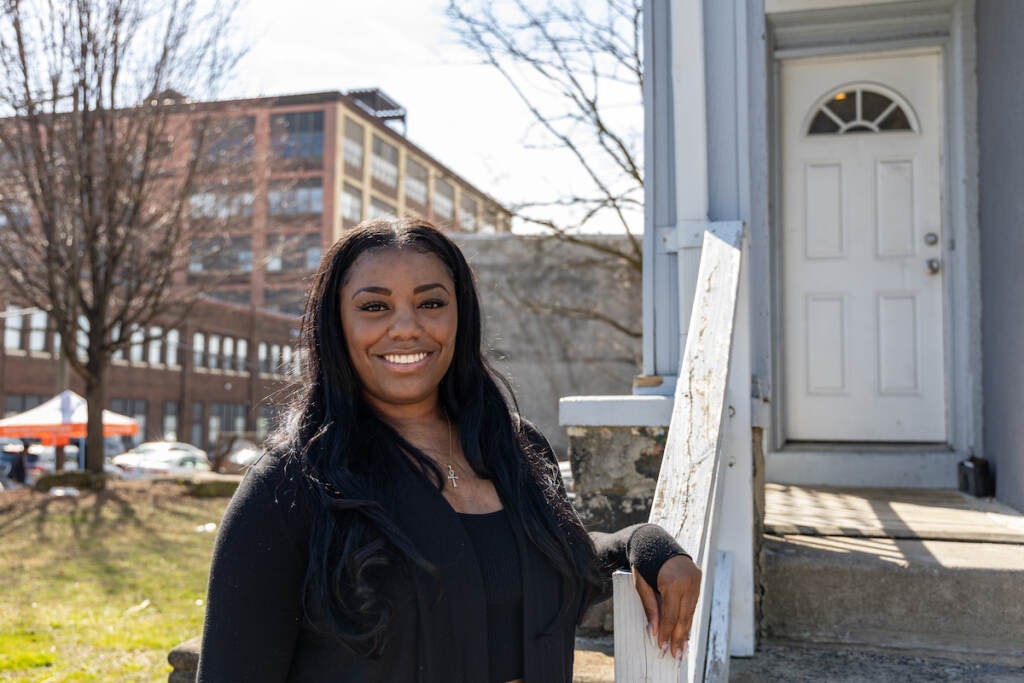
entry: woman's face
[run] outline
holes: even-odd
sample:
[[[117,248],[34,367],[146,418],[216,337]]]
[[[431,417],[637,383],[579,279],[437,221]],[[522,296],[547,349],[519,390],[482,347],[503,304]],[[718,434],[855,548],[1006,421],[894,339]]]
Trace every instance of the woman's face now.
[[[438,387],[453,359],[458,315],[454,283],[438,256],[409,249],[386,249],[362,254],[356,259],[341,290],[341,321],[347,349],[366,398],[386,415],[411,414],[437,409]]]

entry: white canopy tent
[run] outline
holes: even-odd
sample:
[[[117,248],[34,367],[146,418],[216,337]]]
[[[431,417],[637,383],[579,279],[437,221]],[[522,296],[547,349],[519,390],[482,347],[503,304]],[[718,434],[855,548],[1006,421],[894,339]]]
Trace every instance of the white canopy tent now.
[[[60,446],[68,444],[71,440],[85,438],[87,426],[87,404],[84,398],[72,391],[66,390],[34,408],[0,420],[0,437],[40,439],[44,445]],[[103,436],[130,436],[138,433],[138,425],[135,420],[127,416],[108,410],[103,410]]]

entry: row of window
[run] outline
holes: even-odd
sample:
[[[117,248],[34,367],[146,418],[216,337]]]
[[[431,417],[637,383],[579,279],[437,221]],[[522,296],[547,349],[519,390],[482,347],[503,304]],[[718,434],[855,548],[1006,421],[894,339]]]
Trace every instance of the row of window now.
[[[194,274],[206,272],[251,272],[254,266],[253,260],[252,237],[247,234],[194,239],[189,246],[189,272]],[[264,267],[267,272],[298,271],[315,270],[319,265],[322,253],[320,232],[308,232],[295,235],[268,234]]]
[[[190,216],[196,219],[214,219],[223,220],[245,218],[251,218],[253,214],[254,194],[249,186],[223,185],[212,188],[204,188],[191,195],[189,204]],[[273,181],[268,188],[268,213],[272,216],[287,217],[320,215],[323,210],[323,191],[321,179],[317,177],[294,180]]]
[[[276,159],[302,163],[307,169],[322,166],[325,136],[323,111],[278,114],[271,117],[271,145]],[[206,158],[220,162],[238,162],[252,158],[255,121],[253,115],[215,120],[205,128],[204,150]],[[283,216],[318,214],[322,212],[323,197],[319,179],[305,179],[290,184],[278,183],[268,192],[269,214]],[[247,217],[252,215],[253,194],[251,190],[212,189],[198,192],[192,197],[191,210],[193,217],[220,218]],[[398,147],[374,133],[371,137],[370,175],[373,182],[385,189],[397,190],[400,175]],[[406,201],[424,208],[430,204],[428,167],[411,157],[406,157],[404,172],[404,191]],[[361,176],[365,158],[365,126],[346,116],[342,144],[342,156],[347,167]],[[456,211],[454,186],[446,180],[437,177],[434,183],[433,209],[436,217],[446,221],[454,220]],[[464,230],[477,231],[477,201],[465,194],[458,206],[460,222]],[[487,210],[479,229],[494,230],[497,226],[496,211]],[[349,206],[346,213],[343,205],[343,215],[348,220],[362,220],[362,208]]]
[[[59,342],[55,333],[49,329],[47,313],[40,311],[28,311],[15,306],[9,306],[4,317],[4,350],[12,350],[55,353]],[[137,329],[131,333],[129,345],[113,353],[113,359],[141,364],[181,367],[179,330],[152,326],[149,330]],[[212,333],[194,332],[190,349],[194,367],[242,372],[249,371],[248,358],[249,344],[247,339]],[[284,375],[298,375],[298,365],[290,345],[260,342],[257,347],[257,370],[262,373]],[[52,347],[49,342],[52,336],[55,340]]]
[[[252,160],[255,149],[255,116],[222,117],[206,119],[196,125],[194,136],[194,151],[200,151],[202,161],[219,164],[236,164]],[[324,141],[324,113],[320,111],[277,114],[271,118],[271,145],[275,159],[285,161],[298,161],[309,165],[314,164],[319,165],[323,157]]]

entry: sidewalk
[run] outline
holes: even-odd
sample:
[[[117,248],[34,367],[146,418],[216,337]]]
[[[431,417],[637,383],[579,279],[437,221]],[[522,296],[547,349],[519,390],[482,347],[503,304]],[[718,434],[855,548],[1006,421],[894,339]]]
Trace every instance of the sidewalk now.
[[[731,658],[729,681],[736,683],[995,683],[1024,683],[1024,668],[987,663],[961,661],[910,652],[886,652],[848,647],[822,646],[771,643],[762,646],[753,658]],[[611,640],[580,639],[577,644],[573,683],[614,683],[614,664]]]

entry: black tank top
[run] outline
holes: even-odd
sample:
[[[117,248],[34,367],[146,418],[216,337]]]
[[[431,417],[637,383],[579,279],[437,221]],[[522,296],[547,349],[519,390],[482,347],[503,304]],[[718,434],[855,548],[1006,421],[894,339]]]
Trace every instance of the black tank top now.
[[[489,683],[502,683],[523,677],[523,593],[520,560],[514,533],[504,509],[492,513],[480,514],[458,514],[474,546],[485,587],[488,635]]]

